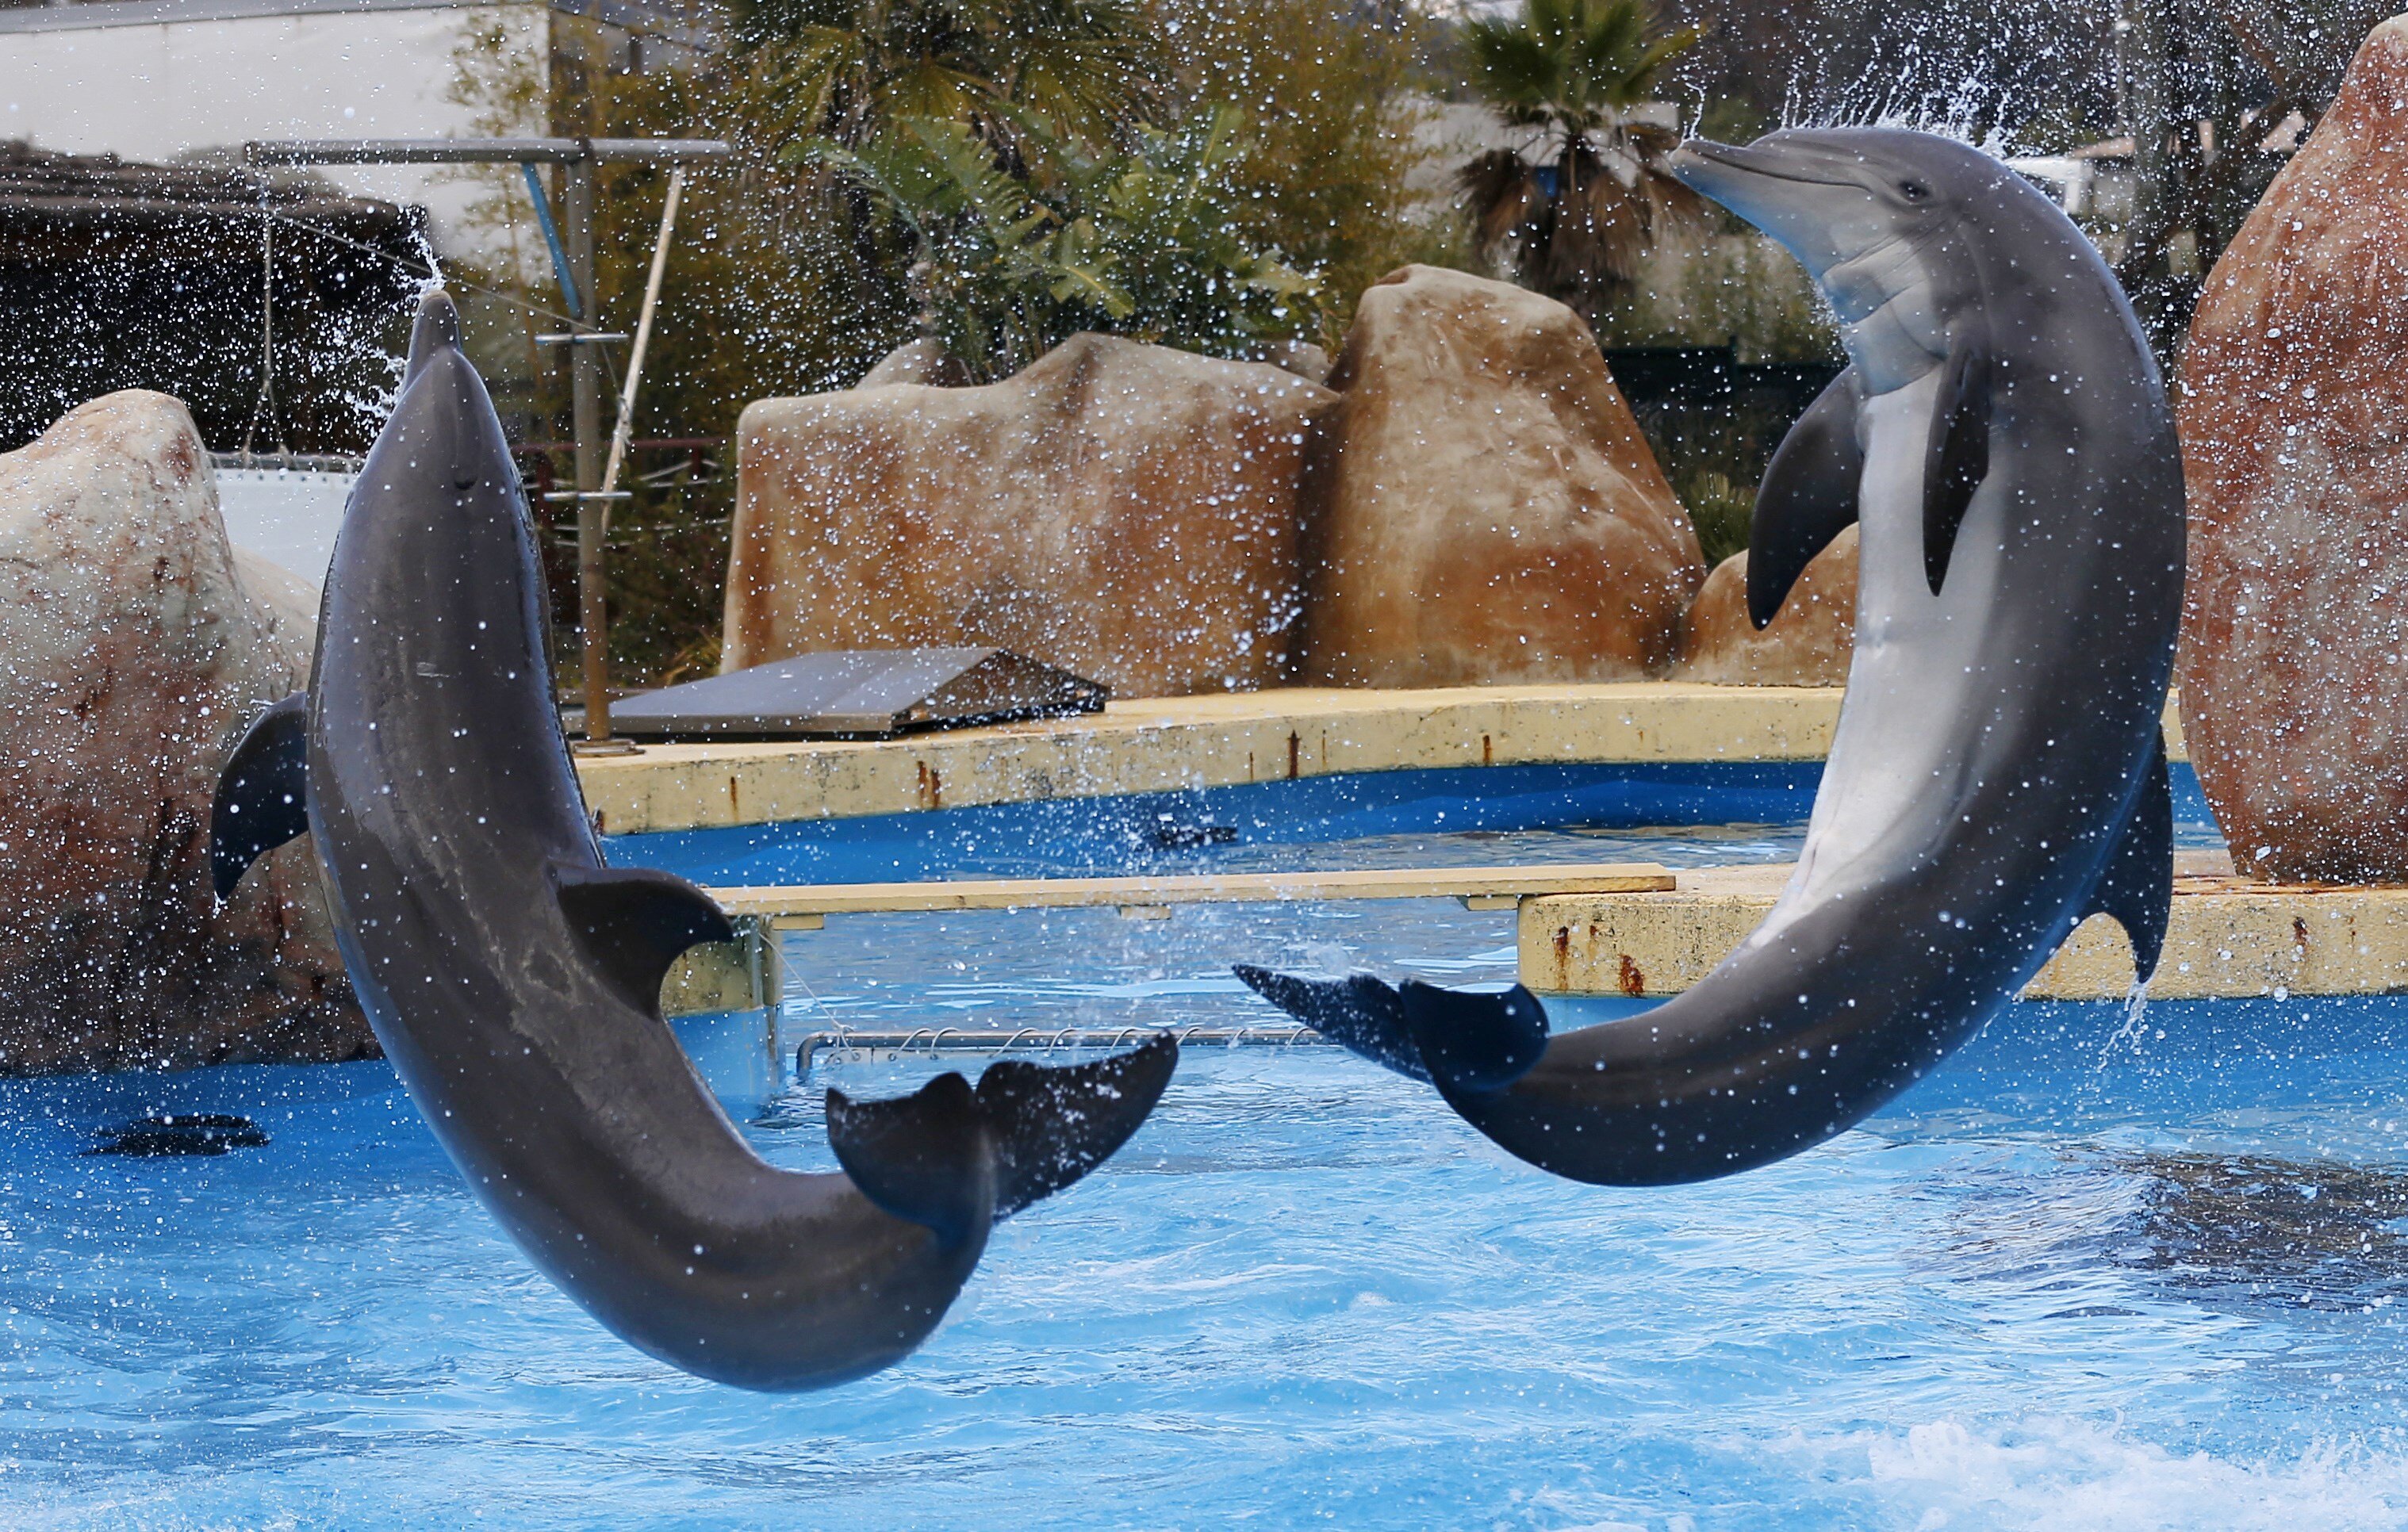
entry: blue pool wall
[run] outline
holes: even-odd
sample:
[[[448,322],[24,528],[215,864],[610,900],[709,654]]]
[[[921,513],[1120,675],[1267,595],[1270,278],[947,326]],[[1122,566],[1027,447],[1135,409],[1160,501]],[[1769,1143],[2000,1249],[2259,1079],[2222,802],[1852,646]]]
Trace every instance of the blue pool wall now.
[[[1220,845],[1303,844],[1417,833],[1798,823],[1808,818],[1822,772],[1821,762],[1523,766],[1376,772],[1114,796],[1065,798],[842,819],[789,822],[608,838],[606,852],[613,864],[662,867],[710,886],[930,881],[974,876],[1075,876],[1196,868],[1196,849]],[[2175,764],[2172,775],[2178,845],[2220,845],[2211,811],[2188,764]]]

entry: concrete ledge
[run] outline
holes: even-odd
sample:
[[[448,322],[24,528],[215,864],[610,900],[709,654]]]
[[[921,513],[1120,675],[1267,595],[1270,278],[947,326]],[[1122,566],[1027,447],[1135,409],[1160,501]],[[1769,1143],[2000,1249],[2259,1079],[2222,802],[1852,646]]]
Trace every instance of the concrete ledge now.
[[[1117,702],[1096,716],[867,741],[655,744],[632,756],[579,758],[583,789],[606,833],[627,834],[866,816],[973,805],[1194,789],[1346,773],[1514,765],[1817,761],[1827,754],[1842,695],[1838,688],[1764,688],[1644,682],[1604,685],[1524,686],[1406,691],[1306,689]],[[2168,709],[2169,749],[2181,760],[2179,723]]]
[[[1369,869],[999,880],[970,880],[708,889],[704,891],[732,915],[769,921],[775,928],[815,928],[828,914],[1116,907],[1127,912],[1182,904],[1455,897],[1477,908],[1507,908],[1534,894],[1611,894],[1672,890],[1677,882],[1670,870],[1652,862],[1475,867]]]
[[[662,1013],[667,1017],[759,1009],[778,1003],[776,957],[762,922],[745,917],[736,918],[738,939],[729,943],[708,943],[690,948],[673,964],[662,985]]]
[[[2226,859],[2219,853],[2180,853],[2166,950],[2147,994],[2157,1000],[2408,992],[2408,887],[2286,886],[2251,883],[2221,873]],[[1783,866],[1684,870],[1673,893],[1533,897],[1521,904],[1518,932],[1520,976],[1535,992],[1570,995],[1665,995],[1685,991],[1739,944],[1770,909],[1791,869]],[[2124,997],[2134,977],[2129,944],[2118,924],[2095,916],[2079,927],[2025,991],[2026,999],[2105,999]]]

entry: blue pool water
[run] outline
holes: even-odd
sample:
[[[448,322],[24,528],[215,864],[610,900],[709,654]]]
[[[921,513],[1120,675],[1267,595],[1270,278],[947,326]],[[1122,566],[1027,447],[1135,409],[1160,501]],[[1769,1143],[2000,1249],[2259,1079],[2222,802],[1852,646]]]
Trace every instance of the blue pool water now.
[[[829,1394],[769,1399],[700,1383],[620,1346],[531,1270],[470,1198],[382,1064],[0,1082],[0,1526],[42,1528],[520,1527],[1137,1528],[1251,1526],[1598,1528],[2352,1527],[2407,1525],[2408,999],[2157,1005],[2134,1026],[2117,1006],[2022,1005],[1906,1097],[1830,1145],[1724,1183],[1637,1192],[1581,1188],[1492,1150],[1424,1089],[1329,1050],[1191,1050],[1154,1121],[1094,1177],[1004,1224],[952,1315],[921,1353],[889,1372]],[[1225,972],[1232,956],[1496,981],[1512,975],[1512,914],[1413,903],[1180,908],[1169,921],[1125,922],[1108,910],[846,918],[787,941],[793,1031],[831,1024],[1238,1023],[1270,1019]],[[1245,838],[1180,854],[1338,858],[1749,860],[1788,855],[1796,825],[1447,831],[1408,823],[1344,842]],[[829,1168],[818,1089],[908,1090],[936,1067],[838,1062],[766,1099],[736,1068],[715,1074],[763,1154],[794,1168]],[[248,1114],[273,1141],[213,1160],[83,1158],[96,1128],[161,1109]],[[692,1027],[697,1058],[743,1058],[758,1024],[735,1018]],[[1565,1021],[1607,1021],[1644,1008],[1615,1000]]]
[[[0,1523],[24,1527],[506,1526],[1111,1527],[2358,1527],[2408,1520],[2400,1292],[2408,1273],[2408,1157],[2401,1154],[2408,1011],[2390,1002],[2155,1007],[2140,1038],[2116,1042],[2114,1008],[2027,1006],[1892,1110],[1829,1146],[1730,1182],[1641,1193],[1577,1188],[1497,1153],[1412,1084],[1326,1051],[1192,1054],[1142,1136],[1088,1181],[1005,1224],[950,1319],[920,1354],[888,1373],[824,1396],[763,1399],[697,1382],[623,1349],[531,1272],[471,1201],[381,1065],[7,1085],[0,1212]],[[249,1112],[275,1141],[217,1160],[132,1162],[77,1157],[87,1127],[157,1104]],[[781,1165],[827,1166],[816,1107],[798,1095],[749,1133]],[[837,1072],[850,1089],[902,1088],[924,1071],[895,1065]]]

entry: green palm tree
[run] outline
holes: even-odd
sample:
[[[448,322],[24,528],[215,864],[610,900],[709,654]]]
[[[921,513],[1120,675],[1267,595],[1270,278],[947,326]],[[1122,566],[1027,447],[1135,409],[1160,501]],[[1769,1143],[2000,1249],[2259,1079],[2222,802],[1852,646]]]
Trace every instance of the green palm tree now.
[[[1020,120],[1034,115],[1070,139],[1095,145],[1110,142],[1153,116],[1156,106],[1144,18],[1135,0],[730,0],[727,15],[734,50],[776,103],[773,122],[760,123],[782,139],[822,138],[857,150],[903,119],[961,122],[1008,155],[1018,151]]]
[[[1664,29],[1650,0],[1527,0],[1518,20],[1474,20],[1464,27],[1474,91],[1505,123],[1537,130],[1529,152],[1503,148],[1480,154],[1460,172],[1477,251],[1491,261],[1504,257],[1522,283],[1558,297],[1594,322],[1636,279],[1641,258],[1661,234],[1682,220],[1703,217],[1704,204],[1661,170],[1661,158],[1679,139],[1674,130],[1633,120],[1633,109],[1647,99],[1658,71],[1699,39],[1698,28]]]

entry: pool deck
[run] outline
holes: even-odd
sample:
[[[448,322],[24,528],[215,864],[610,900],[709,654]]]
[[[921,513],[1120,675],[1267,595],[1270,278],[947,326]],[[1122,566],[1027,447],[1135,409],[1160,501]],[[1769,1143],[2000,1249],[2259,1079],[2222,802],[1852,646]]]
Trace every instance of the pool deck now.
[[[2408,886],[2271,885],[2233,877],[2223,852],[2179,852],[2166,947],[2147,994],[2156,1000],[2408,992]],[[1681,870],[1673,892],[1533,896],[1518,907],[1518,966],[1523,982],[1543,995],[1666,996],[1687,989],[1740,943],[1770,909],[1792,869],[1788,864]],[[2113,920],[2095,916],[2078,928],[2023,994],[2025,999],[2111,999],[2125,996],[2134,978],[2129,942]]]
[[[657,744],[631,755],[579,758],[584,792],[606,834],[629,834],[847,818],[991,804],[1195,789],[1352,773],[1497,766],[1819,761],[1827,754],[1842,694],[1839,688],[1766,688],[1639,682],[1413,690],[1297,689],[1113,702],[1099,715],[862,741]],[[2179,720],[2168,707],[2169,752],[2182,760]]]

